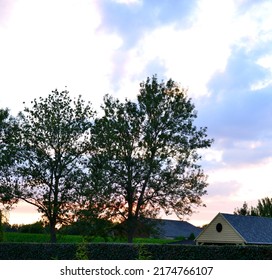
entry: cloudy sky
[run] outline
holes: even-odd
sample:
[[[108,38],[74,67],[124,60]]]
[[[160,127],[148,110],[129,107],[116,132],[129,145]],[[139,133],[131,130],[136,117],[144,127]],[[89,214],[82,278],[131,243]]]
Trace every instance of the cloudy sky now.
[[[189,90],[189,94],[196,106],[198,113],[197,125],[207,126],[209,136],[215,139],[213,147],[203,153],[202,165],[209,178],[208,195],[203,198],[207,208],[198,208],[196,213],[189,219],[194,225],[201,225],[207,223],[219,212],[233,213],[234,208],[242,206],[244,200],[255,206],[256,200],[267,196],[272,197],[272,19],[272,1],[257,0],[75,0],[0,0],[0,108],[8,107],[13,115],[23,108],[23,101],[28,102],[36,97],[45,96],[56,88],[60,90],[67,88],[71,94],[76,96],[80,94],[97,108],[106,92],[122,99],[126,97],[133,98],[137,95],[140,82],[156,73],[159,79],[173,79]],[[33,222],[37,217],[34,210],[22,205],[10,214],[10,222]]]

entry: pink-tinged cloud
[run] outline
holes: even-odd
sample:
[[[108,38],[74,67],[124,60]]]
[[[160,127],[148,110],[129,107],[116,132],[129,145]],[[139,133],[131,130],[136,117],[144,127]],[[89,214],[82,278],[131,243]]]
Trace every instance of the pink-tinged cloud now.
[[[0,28],[2,24],[5,25],[5,22],[8,18],[12,10],[13,5],[13,1],[9,0],[0,0]]]
[[[41,215],[34,206],[31,206],[31,205],[24,202],[20,202],[17,206],[16,205],[12,211],[8,213],[8,220],[10,224],[31,224],[41,219]]]

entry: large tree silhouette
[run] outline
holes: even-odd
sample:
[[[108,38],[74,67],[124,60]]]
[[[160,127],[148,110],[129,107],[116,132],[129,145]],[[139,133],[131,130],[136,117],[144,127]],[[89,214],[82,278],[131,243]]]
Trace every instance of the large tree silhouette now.
[[[44,218],[50,223],[51,242],[56,242],[56,226],[71,221],[80,205],[83,191],[85,184],[88,184],[84,167],[86,160],[85,155],[87,148],[87,141],[89,135],[93,113],[89,104],[85,104],[81,97],[73,100],[69,97],[69,93],[65,91],[60,92],[55,90],[45,98],[34,99],[31,108],[25,108],[18,118],[18,130],[15,136],[17,149],[13,171],[9,179],[9,186],[12,191],[12,196],[17,198],[37,207],[38,211],[42,213]]]
[[[109,96],[104,97],[103,116],[96,119],[92,132],[92,151],[96,151],[91,158],[89,165],[91,180],[105,198],[103,215],[106,217],[124,221],[127,228],[128,242],[132,242],[139,217],[146,217],[155,216],[163,209],[166,214],[175,213],[181,218],[192,213],[193,207],[202,205],[201,197],[205,194],[207,185],[206,178],[198,162],[200,158],[198,150],[210,147],[212,140],[207,138],[206,128],[197,128],[194,124],[197,114],[191,99],[187,95],[187,91],[181,88],[172,80],[165,82],[159,83],[155,75],[140,84],[140,93],[135,102],[126,100],[122,102]]]

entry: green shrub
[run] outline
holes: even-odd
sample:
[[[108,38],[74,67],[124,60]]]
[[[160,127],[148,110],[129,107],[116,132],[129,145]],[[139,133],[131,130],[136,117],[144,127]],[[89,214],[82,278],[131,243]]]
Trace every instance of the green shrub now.
[[[188,238],[190,240],[195,240],[196,236],[195,238],[194,232],[193,234],[192,232]]]
[[[136,259],[141,260],[150,260],[152,259],[152,255],[148,250],[146,246],[142,244],[141,244],[139,245],[138,246],[138,258]]]
[[[77,248],[75,258],[77,260],[87,260],[89,259],[88,254],[88,249],[87,244],[83,242],[78,245],[77,244]]]
[[[50,241],[50,235],[48,234],[32,234],[28,233],[10,232],[6,232],[5,235],[5,242],[12,243],[10,242],[31,243],[49,243]],[[83,242],[83,238],[82,236],[70,235],[63,235],[57,234],[57,242],[60,243],[79,243]]]
[[[30,224],[28,224],[20,225],[18,230],[22,233],[30,233],[39,234],[46,233],[48,231],[46,227],[45,227],[43,222],[41,221],[37,221],[37,222]]]
[[[185,240],[184,236],[178,236],[173,239],[176,240],[180,241]]]
[[[272,246],[204,246],[174,245],[166,244],[162,245],[156,244],[147,244],[143,245],[135,244],[107,243],[84,243],[80,245],[76,244],[61,244],[39,243],[0,243],[0,260],[51,260],[55,259],[60,260],[87,259],[94,260],[128,260],[143,259],[166,260],[272,260]]]
[[[6,232],[5,235],[5,241],[8,243],[18,242],[23,243],[34,243],[32,242],[39,243],[46,243],[50,242],[50,236],[45,234],[32,234],[28,233],[10,232]]]

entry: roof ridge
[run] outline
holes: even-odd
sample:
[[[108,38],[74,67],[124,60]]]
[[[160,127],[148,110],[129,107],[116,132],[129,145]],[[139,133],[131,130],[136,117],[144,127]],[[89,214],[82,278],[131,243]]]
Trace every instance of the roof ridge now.
[[[182,220],[174,220],[170,219],[156,218],[143,218],[146,219],[158,221],[164,221],[179,222],[185,222],[191,224],[190,222]]]
[[[240,217],[250,218],[254,218],[267,219],[272,219],[272,217],[259,216],[251,215],[239,215],[227,213],[221,213],[219,214],[226,215]]]

